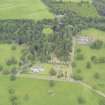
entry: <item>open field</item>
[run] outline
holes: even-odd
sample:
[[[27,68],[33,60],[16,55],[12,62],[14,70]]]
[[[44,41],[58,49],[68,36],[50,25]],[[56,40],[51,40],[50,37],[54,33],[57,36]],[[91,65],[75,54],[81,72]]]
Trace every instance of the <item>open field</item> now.
[[[11,100],[10,102],[11,93],[10,95],[9,91],[11,88],[15,90],[15,92],[13,93],[17,98],[17,102],[22,105],[47,105],[45,104],[52,105],[82,105],[80,104],[79,104],[79,100],[83,100],[83,105],[99,105],[101,99],[101,101],[105,101],[102,97],[98,96],[94,93],[93,93],[89,90],[88,89],[77,84],[61,82],[55,82],[55,85],[52,87],[50,87],[48,81],[41,80],[27,79],[21,79],[23,78],[18,79],[15,81],[10,81],[8,77],[0,76],[0,85],[1,83],[0,90],[0,104],[3,105],[11,105]]]
[[[105,92],[105,82],[104,84],[105,78],[105,65],[104,61],[103,63],[96,63],[92,62],[92,57],[94,57],[94,56],[99,59],[103,59],[102,58],[104,59],[105,55],[105,37],[104,39],[105,32],[99,30],[93,29],[89,29],[87,30],[83,30],[81,33],[81,35],[85,36],[89,36],[91,39],[91,37],[96,39],[97,40],[102,40],[104,42],[102,46],[102,48],[98,49],[93,49],[89,47],[91,46],[87,45],[83,45],[77,44],[76,46],[75,55],[75,59],[74,61],[76,65],[75,64],[74,70],[74,72],[73,70],[75,76],[78,78],[83,79],[83,81],[84,81],[89,84],[95,88],[96,88],[104,92]],[[81,59],[77,59],[78,54],[79,55],[83,57]]]
[[[49,12],[48,8],[43,4],[41,0],[0,0],[0,19],[27,19],[40,20],[45,18],[49,18],[51,19],[53,18],[53,14]]]
[[[11,65],[7,64],[10,63],[8,61],[12,59],[15,59],[17,62],[18,63],[20,59],[22,52],[21,54],[22,47],[17,45],[11,44],[0,44],[0,66],[4,67],[3,68],[3,70],[7,69],[6,70],[11,68],[12,67],[16,67],[19,65],[17,64]],[[14,50],[13,47],[16,47]]]

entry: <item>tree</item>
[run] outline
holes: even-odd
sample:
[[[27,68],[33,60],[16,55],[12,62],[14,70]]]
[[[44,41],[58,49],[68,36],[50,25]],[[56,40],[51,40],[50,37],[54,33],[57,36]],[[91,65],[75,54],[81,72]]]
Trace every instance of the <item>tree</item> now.
[[[12,74],[11,76],[10,74],[10,80],[12,81],[16,80],[16,75]]]
[[[15,57],[12,57],[6,61],[6,63],[8,66],[13,64],[17,64],[17,61]]]
[[[3,69],[3,66],[1,64],[0,67],[0,73]]]
[[[91,68],[91,62],[88,61],[86,65],[86,68],[89,69]]]
[[[53,69],[55,68],[51,68],[49,74],[52,76],[54,76],[58,73]]]
[[[16,50],[16,46],[14,44],[11,48],[13,51]]]
[[[78,103],[81,104],[85,104],[86,102],[84,98],[80,96],[78,98]]]
[[[105,105],[105,100],[100,100],[99,103],[99,105]]]
[[[96,56],[92,56],[91,59],[92,62],[95,62],[97,58]]]
[[[96,79],[99,79],[100,77],[100,75],[97,71],[94,75],[95,80]]]
[[[102,48],[103,44],[103,41],[97,40],[96,41],[92,43],[90,47],[93,49],[98,49]]]
[[[83,60],[84,59],[84,55],[82,54],[77,54],[76,59],[79,60]]]
[[[55,83],[53,80],[49,80],[49,86],[52,87],[56,84]]]

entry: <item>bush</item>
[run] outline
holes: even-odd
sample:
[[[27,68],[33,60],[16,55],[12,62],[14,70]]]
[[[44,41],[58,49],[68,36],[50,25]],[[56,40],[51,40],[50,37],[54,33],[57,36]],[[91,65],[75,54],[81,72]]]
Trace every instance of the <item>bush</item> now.
[[[49,74],[52,76],[54,76],[58,73],[53,69],[55,68],[51,68]]]
[[[81,51],[81,49],[79,48],[75,51],[78,53],[82,52]]]
[[[88,69],[92,68],[91,67],[91,62],[87,62],[86,67]]]
[[[92,56],[91,59],[92,62],[95,62],[97,58],[96,56]]]
[[[17,60],[13,57],[12,57],[6,61],[7,66],[8,65],[17,64]]]
[[[0,73],[3,69],[3,66],[1,64],[0,67]]]
[[[76,63],[75,62],[71,62],[73,63],[71,64],[73,68],[76,67]]]
[[[57,78],[60,78],[64,76],[63,71],[61,69],[58,73]]]
[[[81,73],[81,70],[79,69],[78,68],[77,73]]]
[[[100,74],[99,73],[95,73],[94,76],[95,79],[99,79],[100,78]]]
[[[9,70],[3,70],[3,74],[7,75],[11,73],[10,72]]]
[[[11,48],[13,51],[16,50],[16,46],[14,44]]]
[[[11,70],[11,74],[16,75],[17,73],[16,67],[13,67]]]
[[[85,104],[85,102],[86,102],[84,98],[80,96],[79,98],[78,96],[78,103],[81,104]]]
[[[9,94],[14,94],[15,93],[15,89],[13,88],[11,88],[8,90]]]
[[[49,80],[49,86],[52,87],[56,84],[55,83],[53,80]]]
[[[90,45],[90,48],[94,49],[98,49],[102,48],[103,42],[99,40],[96,41]]]
[[[83,60],[84,58],[83,54],[77,54],[76,59],[79,60]]]
[[[83,80],[83,78],[79,75],[74,75],[73,78],[75,80]]]
[[[99,103],[99,105],[105,105],[105,100],[100,100]]]
[[[10,76],[10,80],[12,81],[16,80],[16,75],[11,74],[13,75]]]

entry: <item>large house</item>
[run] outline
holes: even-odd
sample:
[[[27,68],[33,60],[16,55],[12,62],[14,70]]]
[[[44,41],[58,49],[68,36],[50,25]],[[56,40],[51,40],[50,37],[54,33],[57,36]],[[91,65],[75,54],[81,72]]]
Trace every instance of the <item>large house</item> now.
[[[82,44],[89,44],[93,42],[95,40],[91,37],[85,36],[78,36],[76,39],[77,43]]]
[[[33,73],[38,73],[44,71],[44,68],[43,68],[39,66],[35,67],[32,67],[31,69]]]

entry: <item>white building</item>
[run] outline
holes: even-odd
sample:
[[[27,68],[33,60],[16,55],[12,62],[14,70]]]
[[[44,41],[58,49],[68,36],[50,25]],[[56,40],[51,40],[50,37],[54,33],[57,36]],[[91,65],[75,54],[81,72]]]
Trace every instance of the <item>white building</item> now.
[[[79,36],[76,38],[77,42],[77,43],[82,44],[89,44],[93,42],[94,40],[94,39],[87,36]]]
[[[38,73],[44,71],[44,68],[43,68],[39,66],[37,67],[32,67],[31,69],[33,73]]]

